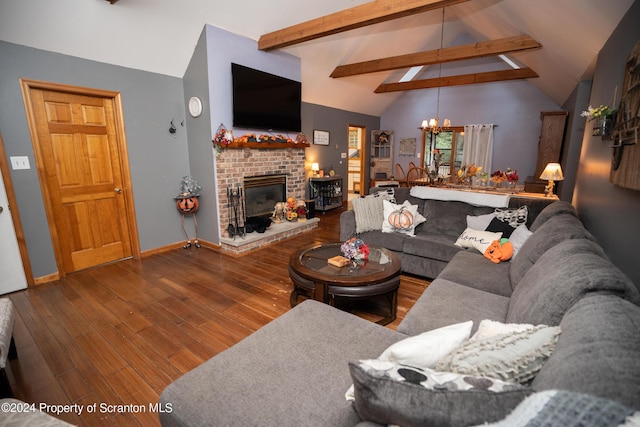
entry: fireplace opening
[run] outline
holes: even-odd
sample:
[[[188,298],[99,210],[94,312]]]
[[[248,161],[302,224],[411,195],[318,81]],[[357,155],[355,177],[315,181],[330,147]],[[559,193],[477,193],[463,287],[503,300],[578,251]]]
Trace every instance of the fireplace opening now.
[[[246,218],[259,217],[270,217],[273,213],[276,203],[286,200],[286,175],[265,175],[261,176],[244,177]]]

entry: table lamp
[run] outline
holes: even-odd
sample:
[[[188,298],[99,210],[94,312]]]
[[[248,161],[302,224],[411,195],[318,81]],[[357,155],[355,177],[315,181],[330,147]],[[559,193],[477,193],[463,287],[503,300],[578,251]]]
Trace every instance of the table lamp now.
[[[312,162],[311,169],[312,171],[314,176],[317,176],[319,172],[319,164],[315,162],[313,164]]]
[[[542,180],[546,180],[549,182],[545,188],[545,193],[546,197],[552,197],[553,193],[554,181],[560,181],[564,179],[561,167],[559,163],[548,163],[539,178]]]

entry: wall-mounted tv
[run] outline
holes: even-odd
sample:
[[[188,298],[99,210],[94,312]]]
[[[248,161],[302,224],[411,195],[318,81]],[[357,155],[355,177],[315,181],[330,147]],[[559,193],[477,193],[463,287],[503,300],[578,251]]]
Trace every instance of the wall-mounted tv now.
[[[273,131],[288,131],[297,132],[301,131],[301,83],[296,81],[233,63],[232,64],[233,108],[233,127],[252,128]]]

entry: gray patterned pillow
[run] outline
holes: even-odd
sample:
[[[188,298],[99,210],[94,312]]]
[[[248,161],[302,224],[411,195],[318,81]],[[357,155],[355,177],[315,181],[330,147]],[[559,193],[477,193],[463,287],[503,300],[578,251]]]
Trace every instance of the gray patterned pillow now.
[[[355,401],[354,406],[362,420],[374,422],[385,425],[390,424],[406,426],[443,425],[470,425],[478,423],[497,421],[505,416],[533,391],[526,387],[493,379],[415,368],[377,360],[369,360],[349,364],[350,371],[354,384]]]
[[[544,363],[553,352],[560,332],[560,328],[539,325],[531,329],[492,336],[485,339],[469,340],[440,360],[435,369],[442,371],[450,371],[470,375],[480,375],[524,384],[533,379]]]

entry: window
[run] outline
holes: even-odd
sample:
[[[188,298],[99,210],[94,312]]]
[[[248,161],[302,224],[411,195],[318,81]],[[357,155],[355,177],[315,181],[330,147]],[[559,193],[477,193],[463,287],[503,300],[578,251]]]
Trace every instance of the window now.
[[[428,170],[432,170],[433,166],[433,152],[437,149],[442,155],[438,174],[445,178],[455,175],[457,171],[462,165],[462,154],[464,143],[464,127],[452,127],[435,134],[428,130],[423,130],[422,167]]]

